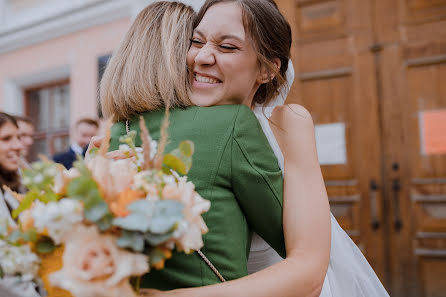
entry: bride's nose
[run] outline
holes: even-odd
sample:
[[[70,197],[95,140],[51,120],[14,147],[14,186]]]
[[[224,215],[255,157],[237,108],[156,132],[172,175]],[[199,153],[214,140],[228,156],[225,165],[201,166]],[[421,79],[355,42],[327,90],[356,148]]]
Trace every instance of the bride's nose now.
[[[214,48],[212,44],[206,43],[199,51],[196,56],[195,59],[195,63],[201,65],[211,65],[215,64],[216,59],[215,57]]]

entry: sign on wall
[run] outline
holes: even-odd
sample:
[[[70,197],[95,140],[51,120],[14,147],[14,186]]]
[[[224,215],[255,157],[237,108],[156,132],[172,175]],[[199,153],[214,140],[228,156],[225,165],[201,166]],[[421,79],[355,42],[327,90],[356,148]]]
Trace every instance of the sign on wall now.
[[[419,116],[420,136],[421,151],[423,155],[446,154],[446,109],[439,110],[422,111]]]
[[[345,129],[345,123],[331,123],[327,124],[315,125],[315,135],[318,154],[319,161],[320,165],[342,165],[347,163],[347,159]]]

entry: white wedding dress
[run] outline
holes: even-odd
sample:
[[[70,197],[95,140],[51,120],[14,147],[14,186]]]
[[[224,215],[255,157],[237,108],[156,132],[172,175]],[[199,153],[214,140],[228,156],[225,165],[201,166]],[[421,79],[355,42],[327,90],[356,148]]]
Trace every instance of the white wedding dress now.
[[[331,240],[330,261],[320,297],[382,297],[389,296],[382,284],[360,250],[356,245],[339,225],[334,216],[331,213]],[[273,133],[269,125],[268,118],[270,117],[275,106],[283,105],[294,78],[294,69],[290,60],[287,76],[288,86],[282,90],[281,94],[276,98],[267,107],[255,106],[254,111],[271,146],[277,158],[282,172],[284,167],[284,161],[282,153]],[[248,264],[248,270],[250,274],[265,268],[283,259],[260,237],[254,233],[252,241]]]

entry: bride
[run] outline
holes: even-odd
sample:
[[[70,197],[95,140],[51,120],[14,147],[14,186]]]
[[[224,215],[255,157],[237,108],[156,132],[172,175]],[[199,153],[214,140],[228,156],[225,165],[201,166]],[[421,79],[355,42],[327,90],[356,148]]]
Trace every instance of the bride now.
[[[371,267],[359,249],[340,226],[331,213],[331,235],[330,260],[320,296],[325,297],[357,296],[371,297],[389,296]],[[277,157],[285,179],[285,183],[295,176],[287,176],[287,161],[291,164],[293,160],[284,159],[281,149],[289,147],[288,143],[283,141],[284,138],[294,137],[296,142],[303,141],[315,142],[313,134],[307,138],[304,134],[313,129],[311,118],[305,109],[297,105],[288,106],[284,104],[294,79],[294,69],[290,59],[286,75],[287,83],[283,86],[279,95],[267,104],[255,104],[253,109],[274,152]],[[252,241],[248,264],[248,272],[254,273],[283,260],[263,239],[254,233]],[[208,0],[200,10],[198,18],[202,22],[206,22],[206,14],[213,6],[222,2],[246,2],[244,1],[223,1]],[[204,24],[209,36],[213,29],[221,34],[222,26],[218,18],[214,18]],[[196,61],[207,63],[202,57],[196,57],[206,50],[204,45],[200,43],[198,51],[194,51],[194,39],[192,39],[192,46],[188,56],[192,51]],[[197,104],[192,91],[191,100]],[[291,152],[288,156],[299,154],[299,152]],[[197,20],[194,24],[200,28],[200,24]],[[205,37],[201,33],[200,42],[205,43],[201,39]],[[221,12],[225,8],[220,7]],[[304,135],[295,136],[300,133]]]

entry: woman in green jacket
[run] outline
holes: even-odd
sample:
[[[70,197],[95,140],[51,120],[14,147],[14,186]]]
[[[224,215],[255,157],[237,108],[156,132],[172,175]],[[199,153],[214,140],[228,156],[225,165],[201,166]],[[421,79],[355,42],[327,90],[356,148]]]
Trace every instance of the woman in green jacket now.
[[[198,100],[209,98],[208,90],[216,101],[208,105],[224,105],[205,108],[191,107],[184,109],[175,108],[171,112],[169,131],[171,147],[186,139],[192,140],[196,147],[193,165],[188,177],[195,183],[200,194],[211,201],[211,209],[204,217],[210,231],[204,238],[204,253],[224,277],[229,280],[247,275],[246,264],[252,229],[259,234],[284,257],[285,255],[284,231],[286,242],[286,260],[261,272],[239,280],[201,288],[177,290],[162,294],[173,294],[177,296],[269,296],[273,293],[282,296],[318,296],[328,262],[328,251],[324,254],[321,250],[326,247],[306,230],[308,226],[302,226],[300,217],[309,218],[308,209],[297,199],[289,199],[284,210],[284,230],[282,226],[282,177],[275,157],[253,113],[246,105],[229,105],[237,102],[251,105],[254,97],[267,100],[276,93],[280,84],[269,85],[286,67],[275,59],[258,60],[255,43],[245,31],[241,8],[223,16],[239,26],[232,31],[243,35],[234,36],[242,43],[239,47],[225,44],[223,36],[215,37],[208,51],[217,50],[210,57],[220,57],[215,73],[208,73],[191,67],[193,77],[191,98],[199,104]],[[178,4],[159,3],[148,7],[138,16],[122,44],[111,60],[101,84],[101,98],[104,114],[116,121],[122,121],[114,126],[112,132],[112,149],[117,149],[117,137],[126,132],[124,120],[128,120],[131,129],[137,129],[136,115],[142,113],[152,134],[156,140],[164,110],[159,110],[165,106],[190,105],[186,64],[186,53],[190,45],[180,42],[192,34],[189,25],[193,15],[188,9]],[[144,284],[152,288],[171,289],[216,284],[220,281],[215,274],[197,254],[187,255],[176,254],[163,271],[149,274]],[[322,215],[326,212],[328,223],[322,217],[322,227],[315,225],[313,231],[325,240],[323,224],[329,226],[328,203],[322,199],[314,199]],[[296,187],[285,185],[285,193],[298,190],[310,196],[312,191],[323,198],[319,187],[308,189]],[[284,109],[278,115],[278,121],[292,121],[295,114]],[[296,137],[284,137],[284,144],[289,145],[291,152],[298,142]],[[287,173],[294,178],[301,178],[302,168],[294,171],[292,165]],[[204,90],[204,94],[196,94],[196,86]],[[316,175],[316,184],[321,182],[320,171]],[[313,162],[315,152],[305,157]],[[200,65],[217,65],[212,61]],[[302,160],[289,156],[292,162]],[[267,84],[267,91],[260,87]],[[203,38],[208,32],[200,32]],[[244,57],[235,56],[241,52]],[[255,96],[260,89],[262,94]],[[284,150],[285,158],[289,154]]]

